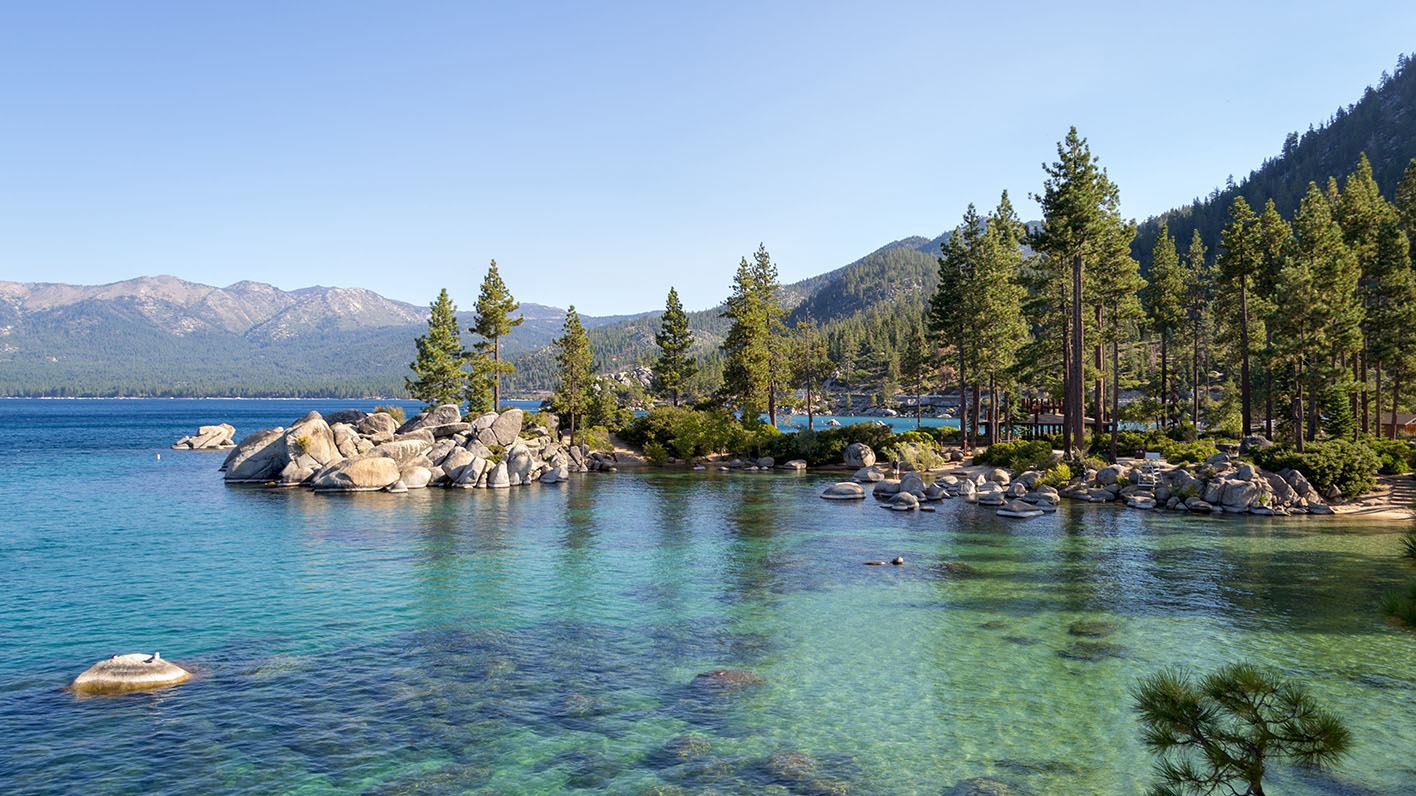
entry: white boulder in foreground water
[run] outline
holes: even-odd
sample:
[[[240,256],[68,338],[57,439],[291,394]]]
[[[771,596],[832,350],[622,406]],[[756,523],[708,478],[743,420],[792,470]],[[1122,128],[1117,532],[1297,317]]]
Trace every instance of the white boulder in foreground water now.
[[[191,674],[175,664],[161,658],[159,654],[134,653],[114,656],[96,663],[78,676],[70,685],[71,690],[81,693],[117,693],[165,687],[178,684],[190,679]]]

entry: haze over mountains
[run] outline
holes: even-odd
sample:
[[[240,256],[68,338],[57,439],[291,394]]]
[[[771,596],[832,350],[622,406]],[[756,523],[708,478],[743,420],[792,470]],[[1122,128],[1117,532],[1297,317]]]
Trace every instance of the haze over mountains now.
[[[360,288],[308,287],[293,292],[246,280],[222,288],[196,284],[169,276],[152,276],[97,286],[0,282],[0,395],[401,396],[416,337],[425,331],[426,307],[392,300]],[[1242,194],[1257,208],[1270,196],[1288,213],[1310,181],[1324,182],[1351,172],[1361,151],[1369,154],[1382,192],[1390,196],[1407,162],[1416,154],[1416,69],[1402,68],[1320,126],[1289,137],[1281,153],[1256,168],[1246,179],[1142,224],[1132,251],[1145,266],[1161,219],[1178,240],[1188,240],[1191,229],[1199,229],[1212,253],[1231,198]],[[945,235],[933,239],[907,236],[834,270],[785,287],[790,322],[809,315],[827,331],[866,316],[919,311],[936,286],[936,257]],[[504,343],[504,354],[517,363],[518,373],[506,383],[511,391],[550,389],[555,373],[547,347],[560,333],[565,310],[523,302],[525,321]],[[645,308],[640,314],[584,318],[602,371],[620,370],[652,359],[658,308]],[[689,314],[701,353],[714,351],[726,327],[716,308]],[[470,323],[475,293],[451,296],[460,305],[464,330]],[[980,207],[991,206],[997,196],[977,197]]]

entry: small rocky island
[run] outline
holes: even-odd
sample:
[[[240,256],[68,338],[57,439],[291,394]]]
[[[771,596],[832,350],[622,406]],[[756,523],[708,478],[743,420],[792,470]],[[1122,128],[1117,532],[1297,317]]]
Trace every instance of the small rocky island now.
[[[397,492],[434,486],[457,488],[503,488],[534,483],[550,484],[568,479],[569,473],[615,469],[620,463],[615,454],[592,451],[587,446],[563,444],[554,426],[528,425],[526,412],[518,408],[488,413],[467,423],[456,405],[440,405],[401,424],[390,414],[349,409],[323,415],[313,410],[288,427],[262,430],[248,435],[232,449],[221,466],[228,484],[260,484],[279,487],[306,486],[322,492],[386,491]]]

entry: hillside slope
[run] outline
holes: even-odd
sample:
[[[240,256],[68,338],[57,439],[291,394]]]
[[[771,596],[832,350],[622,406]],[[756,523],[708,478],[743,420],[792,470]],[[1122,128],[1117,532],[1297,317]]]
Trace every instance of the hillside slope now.
[[[1142,222],[1131,251],[1147,270],[1160,224],[1164,222],[1183,250],[1197,228],[1208,248],[1214,253],[1233,198],[1242,195],[1257,213],[1271,197],[1280,213],[1291,218],[1311,181],[1323,186],[1331,176],[1341,179],[1353,171],[1362,153],[1368,156],[1378,185],[1389,200],[1411,159],[1416,156],[1416,68],[1412,68],[1412,58],[1402,54],[1392,75],[1383,74],[1376,88],[1368,86],[1359,101],[1338,109],[1326,123],[1302,133],[1289,133],[1278,155],[1267,160],[1241,181],[1215,190],[1207,197]]]

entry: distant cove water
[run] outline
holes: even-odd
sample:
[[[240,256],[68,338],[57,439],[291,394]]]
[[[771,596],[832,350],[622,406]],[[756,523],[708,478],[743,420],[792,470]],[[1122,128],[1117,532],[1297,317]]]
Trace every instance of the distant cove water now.
[[[836,474],[658,472],[583,475],[556,487],[329,496],[224,486],[216,470],[223,454],[168,451],[168,444],[202,424],[230,421],[239,433],[288,423],[311,409],[370,408],[370,402],[185,400],[0,401],[0,794],[141,793],[265,794],[776,793],[942,794],[962,780],[986,776],[1027,794],[1131,794],[1143,791],[1151,771],[1126,694],[1137,678],[1169,664],[1255,660],[1299,677],[1354,729],[1355,753],[1333,776],[1306,780],[1278,770],[1273,794],[1416,794],[1416,635],[1385,626],[1376,604],[1413,575],[1397,559],[1400,529],[1354,521],[1175,516],[1065,503],[1057,515],[1016,523],[957,500],[930,514],[903,514],[816,497]],[[168,691],[82,699],[60,690],[79,670],[115,652],[156,651],[197,671],[197,679]],[[726,694],[693,687],[695,675],[721,668],[754,671],[764,683]],[[906,567],[862,567],[861,561],[899,554]]]

